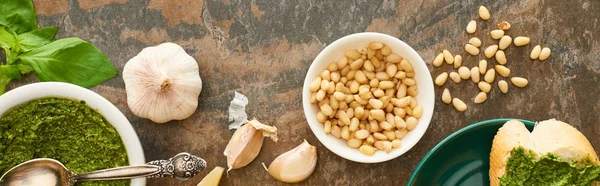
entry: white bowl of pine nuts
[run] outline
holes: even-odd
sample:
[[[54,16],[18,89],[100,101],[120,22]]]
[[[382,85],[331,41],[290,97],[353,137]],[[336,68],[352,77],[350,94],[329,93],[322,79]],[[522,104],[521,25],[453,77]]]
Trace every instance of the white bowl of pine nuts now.
[[[366,32],[349,35],[339,39],[329,45],[315,58],[308,71],[303,86],[303,106],[306,118],[311,129],[324,146],[336,154],[351,161],[366,163],[372,163],[383,162],[397,157],[408,151],[421,139],[428,127],[433,113],[434,103],[434,91],[433,82],[428,69],[425,63],[415,50],[397,38],[388,35],[377,33]]]

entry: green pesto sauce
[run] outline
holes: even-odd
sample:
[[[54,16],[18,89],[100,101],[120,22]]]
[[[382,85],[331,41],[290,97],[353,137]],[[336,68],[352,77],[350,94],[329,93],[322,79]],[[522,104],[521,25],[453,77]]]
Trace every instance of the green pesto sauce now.
[[[508,160],[506,168],[507,172],[504,176],[500,177],[500,184],[504,186],[509,185],[509,186],[534,185],[563,186],[579,186],[590,185],[592,181],[597,179],[600,175],[600,166],[592,166],[589,160],[583,162],[583,165],[580,161],[580,166],[577,166],[577,162],[569,162],[560,159],[551,154],[545,155],[536,160],[532,152],[524,150],[521,146],[511,151],[511,156]]]
[[[44,98],[29,102],[6,113],[0,118],[0,176],[14,166],[26,161],[36,158],[53,158],[63,163],[67,168],[76,173],[82,173],[102,169],[128,165],[128,159],[125,147],[117,131],[102,115],[86,105],[84,101],[76,101],[58,98]],[[83,182],[74,185],[78,186],[129,186],[130,180],[120,180],[118,181],[105,181]]]

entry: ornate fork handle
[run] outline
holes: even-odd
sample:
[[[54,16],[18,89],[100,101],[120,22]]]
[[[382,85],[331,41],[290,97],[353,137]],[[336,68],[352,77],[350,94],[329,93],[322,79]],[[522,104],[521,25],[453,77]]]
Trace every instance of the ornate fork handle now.
[[[203,159],[188,153],[180,153],[173,157],[167,160],[157,160],[149,162],[144,165],[127,166],[107,169],[91,172],[79,175],[75,175],[75,180],[78,181],[106,180],[125,179],[129,179],[143,177],[153,178],[166,177],[172,177],[181,180],[185,180],[191,178],[205,169],[207,165],[206,161]]]

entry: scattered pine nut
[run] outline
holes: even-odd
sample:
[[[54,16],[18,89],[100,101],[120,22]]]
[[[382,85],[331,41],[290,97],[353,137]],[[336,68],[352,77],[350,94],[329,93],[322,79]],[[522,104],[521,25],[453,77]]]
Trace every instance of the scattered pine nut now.
[[[449,74],[449,78],[454,82],[457,83],[457,84],[461,82],[461,78],[459,74],[456,72],[452,72]]]
[[[512,77],[510,80],[512,84],[518,87],[522,88],[526,86],[527,86],[528,82],[528,80],[524,78],[520,77]]]
[[[507,21],[503,21],[498,24],[497,25],[498,28],[505,31],[509,30],[511,27],[511,26]]]
[[[504,37],[504,31],[502,30],[496,29],[498,30],[492,30],[490,33],[491,38],[496,39],[500,39],[503,35]]]
[[[485,92],[482,92],[478,93],[474,99],[474,103],[478,104],[481,103],[485,102],[487,99],[487,94]]]
[[[453,98],[452,101],[452,103],[455,109],[460,112],[464,112],[467,108],[467,105],[461,100],[457,98]]]
[[[515,38],[514,41],[515,46],[523,46],[529,44],[530,40],[530,38],[522,36],[519,36]]]
[[[473,45],[469,44],[466,44],[465,47],[465,51],[466,51],[470,54],[474,56],[478,55],[480,51],[479,50],[478,48]]]
[[[478,88],[483,92],[488,93],[491,91],[491,85],[489,83],[482,81],[481,80],[478,84]]]
[[[469,79],[471,76],[471,72],[469,68],[464,66],[463,66],[458,69],[458,73],[461,78],[467,80],[465,79]]]
[[[471,40],[470,38],[468,43],[476,47],[480,47],[481,45],[481,41],[480,39],[476,37],[472,37]]]
[[[444,72],[442,73],[436,77],[435,82],[436,85],[441,86],[446,82],[448,78],[448,73],[446,72]]]
[[[507,61],[504,51],[500,50],[496,52],[495,57],[496,60],[499,64],[504,65],[508,62]]]
[[[539,60],[542,61],[547,60],[551,53],[551,51],[548,47],[544,47],[541,51],[540,55],[539,56]]]
[[[485,57],[490,58],[492,58],[494,56],[498,49],[498,45],[492,45],[488,47],[487,47],[484,52]]]
[[[471,34],[475,33],[477,27],[476,22],[475,20],[471,20],[468,24],[466,28],[467,33]]]
[[[478,67],[479,65],[480,74],[484,74],[486,73],[487,65],[487,61],[485,60],[481,60],[480,62],[479,60],[479,64]]]
[[[446,87],[443,91],[442,96],[442,102],[446,104],[450,104],[452,102],[452,98],[450,93],[448,89]]]
[[[472,67],[471,70],[471,79],[474,83],[478,83],[480,80],[480,78],[479,67],[475,66],[477,67]]]
[[[535,59],[534,60],[539,58],[540,54],[542,49],[540,45],[536,45],[532,50],[530,56],[531,59]]]
[[[459,68],[462,64],[462,56],[460,55],[456,55],[454,58],[454,68]]]
[[[498,86],[501,92],[505,94],[508,93],[508,85],[506,81],[505,80],[501,80],[499,81],[498,82]]]
[[[482,6],[480,6],[479,10],[479,14],[480,18],[484,20],[488,20],[490,19],[490,15],[489,11],[486,7]]]
[[[444,57],[443,53],[439,53],[436,57],[433,62],[433,65],[437,67],[442,65],[444,58]]]
[[[504,35],[503,37],[502,35],[502,39],[501,37],[499,43],[499,49],[502,50],[503,50],[509,47],[512,42],[512,38],[510,36],[506,35]]]
[[[444,49],[442,53],[443,53],[444,59],[445,60],[447,64],[452,64],[454,63],[454,59],[453,56],[448,50]]]
[[[484,81],[488,83],[492,83],[494,81],[496,73],[494,69],[492,68],[490,69],[485,73],[484,77]]]
[[[508,77],[510,74],[510,69],[509,69],[506,67],[501,65],[497,65],[495,66],[495,70],[500,76],[504,77]]]

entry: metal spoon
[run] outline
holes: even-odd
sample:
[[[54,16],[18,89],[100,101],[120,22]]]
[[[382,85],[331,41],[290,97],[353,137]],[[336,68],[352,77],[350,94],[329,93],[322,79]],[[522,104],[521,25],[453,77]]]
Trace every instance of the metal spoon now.
[[[180,180],[185,180],[194,176],[205,169],[207,165],[205,160],[191,154],[183,152],[167,160],[157,160],[149,162],[144,165],[127,166],[101,170],[78,175],[68,170],[63,164],[56,160],[47,158],[34,159],[20,164],[12,168],[3,175],[0,179],[0,186],[69,186],[80,181],[106,180],[127,179],[142,177],[154,178],[163,177],[173,177]]]

